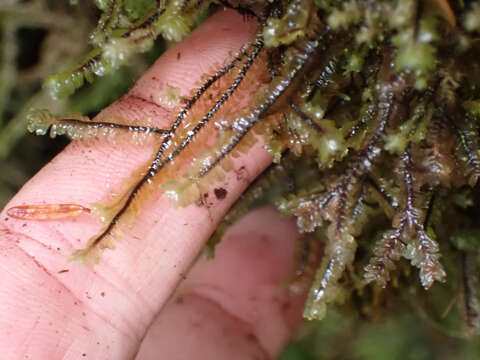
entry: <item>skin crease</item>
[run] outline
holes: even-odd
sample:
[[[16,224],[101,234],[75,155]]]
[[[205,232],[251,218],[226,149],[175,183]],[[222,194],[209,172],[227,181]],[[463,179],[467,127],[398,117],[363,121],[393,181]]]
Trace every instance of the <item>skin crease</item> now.
[[[270,164],[271,160],[260,141],[246,154],[234,160],[234,168],[220,185],[227,191],[225,198],[213,200],[209,208],[194,205],[177,209],[160,194],[153,194],[138,213],[133,224],[118,224],[123,236],[115,243],[117,249],[104,251],[100,263],[93,268],[67,260],[74,250],[84,247],[89,238],[100,231],[103,223],[90,213],[59,221],[27,221],[7,217],[6,208],[28,204],[44,204],[73,203],[87,206],[124,191],[122,181],[150,161],[155,143],[137,144],[120,140],[91,139],[73,142],[23,187],[2,212],[0,227],[0,350],[3,359],[131,359],[138,355],[138,359],[168,358],[185,359],[193,357],[200,359],[274,359],[288,340],[300,318],[305,294],[291,294],[285,285],[295,266],[293,258],[296,229],[292,221],[280,218],[272,209],[264,209],[249,216],[227,234],[227,241],[221,245],[215,261],[200,260],[188,274],[191,265],[221,218],[250,182]],[[227,62],[238,49],[252,37],[255,23],[232,11],[220,11],[183,42],[167,51],[128,94],[101,113],[96,120],[119,114],[132,123],[149,115],[158,127],[168,127],[170,109],[159,106],[156,96],[167,84],[179,88],[186,95],[199,85],[201,74]],[[172,297],[172,293],[186,276],[185,281]]]

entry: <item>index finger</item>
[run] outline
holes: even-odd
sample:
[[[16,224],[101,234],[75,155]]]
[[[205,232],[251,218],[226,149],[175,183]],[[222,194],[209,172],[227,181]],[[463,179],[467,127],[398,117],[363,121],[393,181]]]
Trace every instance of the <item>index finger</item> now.
[[[256,142],[247,153],[234,160],[233,169],[218,186],[224,195],[216,197],[214,189],[210,189],[208,207],[195,205],[177,209],[159,192],[150,192],[132,224],[118,223],[122,233],[114,251],[103,251],[101,262],[92,269],[77,262],[66,262],[73,251],[85,246],[88,239],[102,230],[101,220],[87,214],[69,220],[40,222],[29,222],[13,219],[2,213],[2,239],[0,243],[2,296],[14,300],[0,302],[0,328],[13,329],[0,339],[1,349],[22,349],[25,354],[34,346],[36,357],[50,356],[52,350],[72,355],[83,346],[96,342],[101,358],[124,358],[135,349],[149,324],[173,289],[183,277],[219,220],[245,188],[272,161],[260,142]],[[136,123],[147,117],[158,127],[168,126],[172,109],[165,105],[159,96],[168,86],[180,89],[181,95],[188,95],[203,82],[202,75],[228,62],[243,45],[252,39],[256,24],[229,10],[216,15],[182,43],[169,49],[143,77],[129,93],[98,116],[99,121],[117,116]],[[134,143],[120,139],[115,142],[97,139],[72,142],[65,150],[35,176],[11,201],[6,207],[35,203],[73,203],[87,206],[127,192],[125,184],[150,162],[156,146],[155,142]],[[253,74],[245,81],[250,83],[252,93],[258,86],[258,74]],[[43,335],[40,340],[32,340],[31,323],[35,323],[35,333]],[[62,340],[51,334],[59,328],[63,334]],[[96,334],[102,334],[102,341],[98,341]]]

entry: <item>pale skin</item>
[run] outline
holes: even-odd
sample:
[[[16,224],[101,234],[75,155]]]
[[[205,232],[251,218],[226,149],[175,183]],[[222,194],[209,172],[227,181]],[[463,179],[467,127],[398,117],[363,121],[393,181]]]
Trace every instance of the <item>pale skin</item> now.
[[[234,171],[228,172],[221,185],[228,193],[223,199],[213,199],[209,207],[194,205],[174,209],[172,202],[159,194],[153,194],[138,213],[133,224],[119,224],[123,234],[115,249],[103,251],[100,263],[91,268],[81,263],[67,261],[73,251],[86,245],[87,239],[101,230],[102,222],[89,213],[70,219],[46,221],[26,221],[6,216],[6,208],[25,204],[60,203],[92,204],[122,190],[122,182],[149,160],[154,152],[153,144],[139,144],[101,139],[74,142],[24,186],[2,212],[0,234],[0,354],[7,359],[274,359],[288,342],[301,318],[304,294],[290,292],[287,284],[296,267],[294,259],[296,228],[292,220],[282,218],[272,209],[264,208],[248,215],[227,233],[212,262],[202,258],[190,269],[209,236],[230,206],[253,180],[272,162],[260,141],[246,154],[235,160]],[[127,95],[106,109],[99,117],[121,113],[123,118],[136,120],[148,111],[158,127],[167,128],[172,118],[166,109],[156,106],[154,97],[167,83],[187,94],[199,84],[201,74],[226,61],[252,37],[252,22],[230,10],[216,15],[184,41],[164,54]]]

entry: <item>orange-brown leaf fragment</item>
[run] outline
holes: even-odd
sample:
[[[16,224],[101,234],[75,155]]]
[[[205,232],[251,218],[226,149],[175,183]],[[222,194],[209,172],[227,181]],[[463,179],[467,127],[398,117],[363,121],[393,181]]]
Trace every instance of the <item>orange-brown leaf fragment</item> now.
[[[68,204],[52,204],[30,205],[23,205],[10,208],[7,211],[8,216],[22,220],[54,220],[77,217],[82,214],[87,214],[91,212],[89,208],[76,204],[66,203]]]

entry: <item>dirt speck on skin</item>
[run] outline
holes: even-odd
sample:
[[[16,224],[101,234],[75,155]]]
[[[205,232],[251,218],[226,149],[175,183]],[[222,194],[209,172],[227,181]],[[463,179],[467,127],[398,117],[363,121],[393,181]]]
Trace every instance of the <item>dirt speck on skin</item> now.
[[[228,193],[226,189],[222,188],[215,188],[214,191],[214,193],[217,199],[220,200],[224,199],[227,195]]]
[[[70,271],[67,269],[63,269],[57,272],[59,274],[65,273]]]
[[[103,298],[105,296],[105,292],[102,291],[100,294]]]
[[[199,199],[196,201],[196,205],[200,207],[206,207],[207,209],[210,208],[213,204],[212,202],[208,202],[208,198],[209,196],[208,192],[200,195]]]
[[[242,166],[238,169],[234,170],[234,173],[235,171],[237,181],[241,181],[249,179],[248,178],[248,176],[247,171],[245,166]]]

